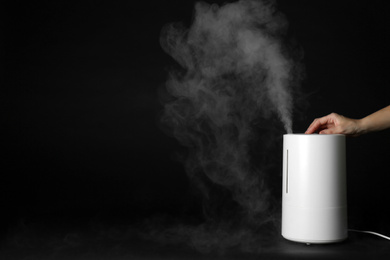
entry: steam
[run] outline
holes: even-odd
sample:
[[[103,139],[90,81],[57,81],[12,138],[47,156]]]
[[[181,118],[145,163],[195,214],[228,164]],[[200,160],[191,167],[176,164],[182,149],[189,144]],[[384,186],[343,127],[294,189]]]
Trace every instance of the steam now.
[[[251,155],[251,142],[258,138],[253,126],[273,122],[273,118],[278,118],[284,126],[286,133],[292,133],[292,109],[293,105],[292,90],[297,82],[296,65],[288,55],[286,49],[282,43],[282,36],[286,34],[287,22],[283,15],[277,12],[272,1],[241,0],[237,2],[220,6],[201,3],[196,4],[193,24],[188,29],[179,24],[171,24],[162,29],[161,44],[164,50],[178,62],[182,68],[171,72],[165,88],[174,99],[165,104],[162,123],[170,128],[174,136],[190,150],[186,163],[186,171],[192,183],[200,192],[203,202],[206,220],[226,224],[229,218],[239,219],[240,225],[254,231],[273,220],[270,211],[270,192],[266,184],[266,167],[255,167]],[[190,233],[200,233],[199,229]],[[277,128],[278,124],[274,123],[272,127]],[[236,235],[242,233],[242,229]]]

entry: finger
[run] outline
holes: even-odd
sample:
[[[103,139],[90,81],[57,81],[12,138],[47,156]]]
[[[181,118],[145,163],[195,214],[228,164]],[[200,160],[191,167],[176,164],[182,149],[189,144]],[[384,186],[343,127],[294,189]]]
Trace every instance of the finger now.
[[[320,130],[319,134],[332,134],[332,130],[330,129],[325,129],[321,131]]]
[[[312,124],[311,124],[306,132],[308,134],[310,134],[316,132],[323,126],[329,123],[331,117],[332,116],[328,115],[321,118],[315,119]]]
[[[320,131],[319,134],[337,134],[341,133],[341,130],[337,127],[333,127],[329,128],[326,128]]]
[[[305,133],[307,134],[311,134],[315,132],[316,127],[315,126],[317,121],[318,123],[318,119],[314,119],[316,120],[312,120],[314,121],[310,124]]]

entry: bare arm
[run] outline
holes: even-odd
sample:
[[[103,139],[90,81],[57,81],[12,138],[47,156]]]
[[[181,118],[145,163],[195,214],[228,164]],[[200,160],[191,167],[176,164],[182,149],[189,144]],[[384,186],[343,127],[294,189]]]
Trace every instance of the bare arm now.
[[[366,133],[383,130],[389,128],[390,128],[390,106],[388,106],[374,113],[369,115],[366,117],[359,120],[360,127],[362,131],[362,133]]]

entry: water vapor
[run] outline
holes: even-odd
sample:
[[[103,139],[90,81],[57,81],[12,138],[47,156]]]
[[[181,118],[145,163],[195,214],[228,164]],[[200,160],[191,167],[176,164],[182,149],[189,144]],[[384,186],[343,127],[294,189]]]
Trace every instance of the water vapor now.
[[[283,43],[287,27],[287,22],[284,16],[276,10],[274,1],[242,0],[221,6],[200,2],[195,5],[194,21],[188,29],[183,24],[170,24],[164,27],[161,34],[161,47],[180,65],[180,69],[171,71],[165,87],[172,98],[164,104],[164,113],[161,119],[162,125],[167,126],[180,143],[188,148],[189,154],[185,164],[187,173],[191,182],[197,189],[203,201],[205,219],[210,222],[225,223],[231,219],[250,230],[255,230],[273,220],[270,211],[270,193],[266,183],[267,167],[256,167],[253,163],[251,146],[258,137],[253,125],[277,121],[272,118],[280,119],[281,124],[274,123],[274,128],[284,125],[285,132],[292,133],[293,90],[299,80],[299,67],[292,59]],[[243,237],[241,229],[231,236]],[[189,233],[197,234],[206,228],[203,224],[202,228]],[[232,224],[227,224],[225,230],[231,230]]]

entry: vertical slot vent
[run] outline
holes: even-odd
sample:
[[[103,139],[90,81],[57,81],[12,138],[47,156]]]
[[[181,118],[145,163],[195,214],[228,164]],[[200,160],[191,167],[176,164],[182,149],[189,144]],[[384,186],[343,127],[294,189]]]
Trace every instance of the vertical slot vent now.
[[[286,193],[288,193],[288,176],[289,178],[288,173],[288,168],[289,170],[288,163],[289,165],[288,156],[288,150],[287,148],[286,163]]]

